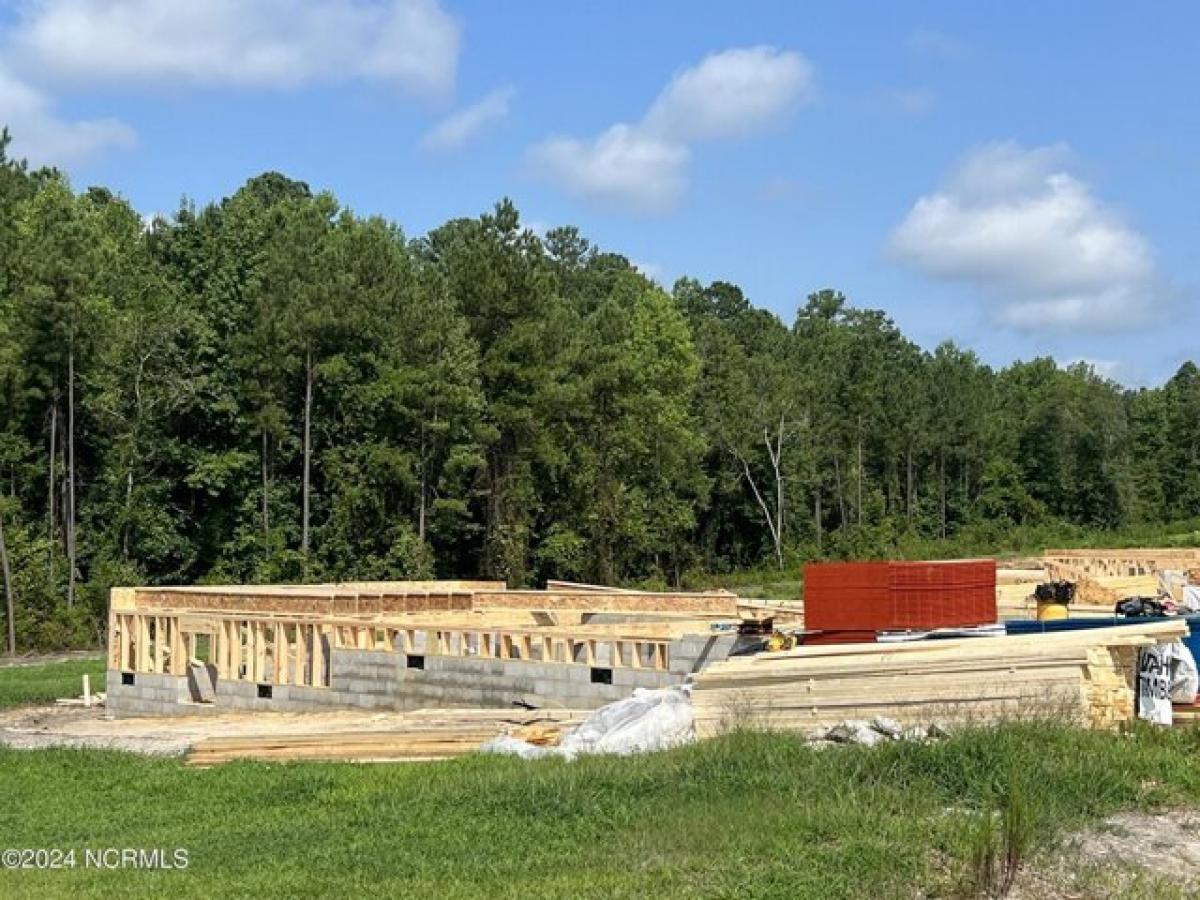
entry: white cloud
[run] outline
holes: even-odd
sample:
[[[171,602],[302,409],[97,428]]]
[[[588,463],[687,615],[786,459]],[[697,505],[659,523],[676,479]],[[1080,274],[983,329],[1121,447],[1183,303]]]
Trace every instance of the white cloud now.
[[[1010,142],[987,145],[968,156],[940,188],[920,198],[889,239],[893,257],[931,276],[974,284],[995,304],[999,321],[1022,329],[1119,328],[1148,318],[1164,298],[1148,241],[1094,196],[1089,187],[1067,171],[1067,148],[1056,146],[1026,150]]]
[[[433,0],[389,0],[380,4],[356,0],[113,0],[44,0],[24,5],[8,42],[8,49],[26,68],[52,80],[90,85],[99,82],[153,86],[161,82],[275,88],[358,79],[390,84],[422,96],[447,96],[455,81],[459,39],[459,25]]]
[[[814,91],[814,77],[812,65],[799,53],[766,46],[744,47],[710,54],[697,65],[679,72],[657,97],[644,119],[644,126],[651,131],[679,141],[688,141],[745,136],[772,126],[797,103],[812,98]]]
[[[423,136],[420,143],[423,148],[429,150],[453,150],[462,147],[480,134],[488,125],[503,120],[508,116],[510,103],[514,93],[513,87],[504,87],[491,92],[479,101],[452,114],[436,125]]]
[[[560,136],[546,141],[530,150],[529,160],[542,176],[573,195],[642,214],[661,214],[674,209],[681,198],[685,184],[685,168],[690,154],[686,146],[656,137],[630,125],[620,123],[611,127],[592,141]]]
[[[665,276],[664,269],[660,264],[630,260],[630,264],[644,276],[654,282],[662,283]]]
[[[813,96],[813,67],[798,53],[759,46],[733,49],[709,55],[697,65],[677,73],[659,95],[639,123],[616,123],[592,140],[558,135],[531,148],[526,157],[534,173],[572,194],[609,207],[643,215],[663,215],[677,208],[685,191],[692,144],[704,140],[747,136],[776,124],[794,105]]]
[[[80,161],[108,147],[131,147],[136,141],[133,130],[121,121],[109,118],[73,121],[66,120],[57,114],[50,97],[0,67],[0,127],[9,127],[13,141],[9,154],[18,158],[28,158],[33,164],[62,166]]]
[[[1066,369],[1079,364],[1085,365],[1094,370],[1096,374],[1103,378],[1113,380],[1119,380],[1124,367],[1120,361],[1108,359],[1101,359],[1086,357],[1078,357],[1064,361],[1061,365],[1062,368]]]

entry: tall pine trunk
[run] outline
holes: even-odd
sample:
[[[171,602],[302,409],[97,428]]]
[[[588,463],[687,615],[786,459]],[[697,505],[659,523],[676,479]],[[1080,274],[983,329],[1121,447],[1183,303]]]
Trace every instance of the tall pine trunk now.
[[[420,465],[418,524],[418,536],[423,545],[425,539],[426,527],[427,469],[427,455],[425,426],[422,422],[420,445]]]
[[[859,416],[857,435],[857,467],[856,490],[857,521],[860,527],[863,521],[863,480],[864,476],[863,457],[862,419]]]
[[[841,475],[840,456],[840,452],[834,455],[835,480],[839,510],[839,520],[838,527],[843,528],[848,524],[847,520],[844,485]]]
[[[945,539],[947,535],[947,517],[945,471],[945,455],[943,449],[939,454],[939,478],[940,512],[941,538]]]
[[[822,507],[820,486],[818,485],[815,492],[814,503],[814,518],[817,548],[819,554],[822,550],[823,539],[822,522]]]
[[[268,456],[268,430],[264,427],[261,434],[261,467],[262,489],[262,522],[264,537],[264,549],[269,549],[270,536],[269,493],[270,486]]]
[[[76,546],[75,523],[76,519],[75,470],[75,406],[74,402],[75,360],[73,340],[68,353],[68,432],[67,436],[68,456],[68,503],[66,529],[67,533],[68,567],[68,607],[73,607],[75,598],[76,556]]]
[[[57,489],[56,476],[56,453],[58,406],[56,390],[51,401],[50,416],[49,447],[49,470],[47,540],[48,538],[48,565],[49,581],[52,590],[55,576],[55,515],[56,511],[55,494]]]
[[[911,446],[906,449],[906,520],[911,527],[913,516],[913,496],[914,484],[913,455]]]
[[[2,513],[0,513],[0,570],[3,574],[6,605],[7,633],[7,652],[10,656],[16,654],[15,617],[15,603],[10,562],[7,551]]]
[[[311,427],[313,396],[313,361],[311,345],[306,348],[306,373],[304,412],[303,482],[302,493],[302,531],[301,548],[304,559],[305,574],[307,577],[309,546],[311,450],[312,450]]]

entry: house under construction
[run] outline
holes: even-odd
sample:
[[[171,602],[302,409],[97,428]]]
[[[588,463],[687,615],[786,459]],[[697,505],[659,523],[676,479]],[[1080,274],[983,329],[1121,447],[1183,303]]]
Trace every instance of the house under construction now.
[[[507,590],[502,583],[467,581],[353,583],[331,585],[114,588],[111,595],[106,706],[116,716],[200,714],[234,710],[301,711],[332,708],[407,710],[428,707],[508,707],[516,704],[587,709],[630,695],[633,688],[671,686],[756,639],[741,636],[743,619],[762,615],[728,592],[654,593],[551,582],[545,590]]]

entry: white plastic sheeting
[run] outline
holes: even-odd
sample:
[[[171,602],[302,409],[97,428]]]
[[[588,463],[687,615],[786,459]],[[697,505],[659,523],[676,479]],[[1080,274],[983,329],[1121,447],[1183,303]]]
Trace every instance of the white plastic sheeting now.
[[[510,736],[497,737],[481,746],[480,752],[514,755],[529,759],[556,755],[569,759],[581,754],[609,754],[624,755],[661,750],[693,742],[695,737],[689,687],[683,686],[661,689],[636,689],[630,698],[612,703],[598,709],[580,724],[565,735],[557,747],[539,747]]]

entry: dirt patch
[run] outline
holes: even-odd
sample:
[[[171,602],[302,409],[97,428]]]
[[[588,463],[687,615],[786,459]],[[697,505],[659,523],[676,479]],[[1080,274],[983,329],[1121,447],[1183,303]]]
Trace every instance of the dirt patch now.
[[[1068,837],[1051,859],[1036,863],[1020,875],[1011,896],[1028,900],[1035,898],[1200,897],[1200,810],[1176,810],[1158,813],[1127,812],[1111,816],[1095,827]]]

